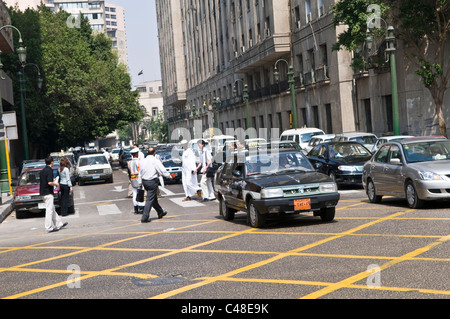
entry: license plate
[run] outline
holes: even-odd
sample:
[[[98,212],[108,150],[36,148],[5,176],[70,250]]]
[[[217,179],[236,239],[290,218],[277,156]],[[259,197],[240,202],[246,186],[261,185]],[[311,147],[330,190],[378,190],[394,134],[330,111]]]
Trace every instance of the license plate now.
[[[92,178],[95,179],[99,179],[100,177],[100,176],[98,173],[97,175],[93,175]]]
[[[45,203],[38,203],[38,209],[46,209],[46,207]]]
[[[304,210],[310,210],[311,208],[311,199],[307,198],[308,199],[300,199],[294,200],[294,207],[295,211]]]

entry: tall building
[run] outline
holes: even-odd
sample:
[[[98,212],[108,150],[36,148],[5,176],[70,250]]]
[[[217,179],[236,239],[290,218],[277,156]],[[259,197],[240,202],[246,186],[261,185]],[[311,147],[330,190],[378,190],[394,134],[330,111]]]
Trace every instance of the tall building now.
[[[3,0],[4,3],[8,6],[14,7],[16,6],[22,11],[26,10],[28,8],[36,8],[42,3],[51,8],[53,8],[53,0]]]
[[[108,37],[112,39],[113,43],[113,48],[118,51],[119,62],[123,64],[128,66],[128,61],[127,38],[126,31],[125,12],[124,7],[109,3],[105,3],[105,18],[106,30]]]
[[[227,128],[247,128],[246,107],[244,100],[244,83],[248,88],[250,127],[285,130],[295,124],[294,113],[299,127],[318,127],[331,134],[358,130],[372,132],[381,135],[392,132],[391,80],[389,67],[355,72],[351,67],[352,53],[347,51],[333,51],[332,47],[345,26],[334,26],[331,6],[338,0],[188,0],[172,1],[156,0],[161,59],[161,68],[164,91],[164,105],[171,131],[184,126],[193,133],[194,119],[201,120],[203,131],[212,126],[212,118],[217,117],[218,127],[224,134]],[[436,121],[431,96],[420,80],[402,59],[398,58],[398,68],[400,128],[401,133],[424,134],[436,134]],[[292,107],[289,80],[289,67],[293,68],[295,107]],[[403,57],[402,43],[398,40],[397,57]],[[279,74],[279,81],[275,81],[275,73]]]

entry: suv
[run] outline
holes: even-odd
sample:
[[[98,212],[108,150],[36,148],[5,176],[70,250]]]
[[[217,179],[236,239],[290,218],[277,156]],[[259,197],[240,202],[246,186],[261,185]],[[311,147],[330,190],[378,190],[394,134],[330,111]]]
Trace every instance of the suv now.
[[[84,185],[85,181],[94,181],[105,180],[106,182],[113,183],[113,173],[112,168],[108,160],[101,152],[97,154],[93,154],[85,155],[80,156],[78,160],[75,172],[76,178],[80,186]]]
[[[214,182],[215,194],[220,204],[220,214],[227,220],[233,220],[237,211],[243,211],[247,213],[251,227],[263,227],[268,214],[297,213],[308,211],[313,211],[315,216],[320,216],[323,221],[333,221],[335,214],[335,208],[340,198],[336,184],[331,178],[324,174],[316,172],[306,157],[298,150],[287,150],[279,149],[278,151],[268,152],[251,152],[243,151],[235,153],[217,171]]]

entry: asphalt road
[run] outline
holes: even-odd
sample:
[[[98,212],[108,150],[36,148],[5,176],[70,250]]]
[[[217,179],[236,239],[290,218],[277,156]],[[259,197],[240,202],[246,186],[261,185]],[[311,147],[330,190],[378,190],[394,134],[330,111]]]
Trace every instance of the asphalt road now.
[[[181,303],[171,310],[177,313],[209,311],[213,308],[194,308],[203,304],[198,300],[240,300],[234,314],[244,311],[256,313],[256,303],[261,314],[265,314],[262,299],[271,307],[267,299],[450,299],[450,203],[433,203],[420,210],[409,209],[403,200],[387,198],[380,204],[370,204],[361,188],[341,188],[341,199],[333,222],[325,223],[309,214],[270,218],[266,227],[257,230],[247,225],[245,213],[238,213],[233,221],[225,221],[218,215],[218,201],[203,203],[196,200],[184,203],[181,183],[168,185],[162,191],[161,205],[169,214],[162,219],[157,219],[155,210],[151,212],[152,223],[140,224],[140,215],[134,215],[131,199],[127,197],[127,174],[116,166],[113,184],[97,183],[74,187],[76,214],[63,218],[70,223],[66,228],[51,234],[45,233],[43,216],[18,220],[13,212],[0,226],[0,299],[181,299]],[[228,314],[226,304],[215,305],[215,314]]]

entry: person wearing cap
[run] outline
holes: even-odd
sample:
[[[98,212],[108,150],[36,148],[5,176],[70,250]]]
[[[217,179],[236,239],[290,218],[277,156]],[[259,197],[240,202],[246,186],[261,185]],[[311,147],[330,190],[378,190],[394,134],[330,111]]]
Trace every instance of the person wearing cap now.
[[[203,140],[199,140],[198,142],[200,153],[199,151],[200,159],[200,163],[197,168],[196,171],[201,168],[202,177],[200,183],[203,195],[203,202],[215,200],[214,191],[212,183],[212,178],[207,176],[206,172],[207,172],[208,167],[212,165],[213,159],[211,152],[206,148],[207,141]]]
[[[188,141],[183,139],[180,143],[184,150],[182,157],[182,183],[183,187],[186,197],[183,201],[190,201],[192,196],[198,193],[200,189],[198,185],[197,175],[197,171],[196,158],[194,153],[192,149],[188,147]]]
[[[139,149],[135,146],[130,152],[132,156],[132,160],[128,162],[128,174],[131,186],[132,193],[132,197],[134,209],[134,214],[143,214],[144,207],[146,202],[136,202],[136,198],[139,186],[139,182],[138,180],[141,160],[139,158]]]

